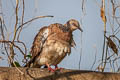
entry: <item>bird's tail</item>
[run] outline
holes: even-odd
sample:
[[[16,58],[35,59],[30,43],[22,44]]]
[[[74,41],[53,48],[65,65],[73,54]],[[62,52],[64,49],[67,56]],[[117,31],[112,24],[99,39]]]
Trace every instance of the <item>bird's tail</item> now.
[[[33,67],[34,62],[35,64],[35,58],[37,57],[32,57],[28,63],[25,63],[27,64],[23,67]]]
[[[24,67],[32,67],[33,61],[33,59],[32,59],[27,63],[26,64]]]
[[[38,65],[35,60],[36,57],[32,58],[31,59],[24,67],[28,67],[37,68],[41,68],[41,65]]]

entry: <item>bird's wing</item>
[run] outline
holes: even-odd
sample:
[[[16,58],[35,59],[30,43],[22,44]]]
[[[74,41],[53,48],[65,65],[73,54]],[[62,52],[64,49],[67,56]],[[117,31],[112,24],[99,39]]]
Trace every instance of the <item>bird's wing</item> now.
[[[31,48],[31,52],[30,53],[32,54],[32,58],[33,58],[38,55],[39,55],[42,50],[43,46],[43,45],[48,37],[49,33],[49,28],[45,26],[46,27],[41,28],[40,30],[34,39],[34,40],[33,44]]]

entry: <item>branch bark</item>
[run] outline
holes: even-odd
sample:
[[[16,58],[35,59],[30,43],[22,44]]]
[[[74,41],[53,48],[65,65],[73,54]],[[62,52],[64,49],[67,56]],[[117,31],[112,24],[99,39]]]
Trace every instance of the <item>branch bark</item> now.
[[[0,80],[120,80],[120,75],[119,73],[115,73],[101,72],[88,71],[84,70],[74,70],[62,69],[61,71],[51,72],[50,73],[47,69],[33,68],[18,68],[25,74],[21,74],[15,67],[8,68],[10,67],[0,67]]]

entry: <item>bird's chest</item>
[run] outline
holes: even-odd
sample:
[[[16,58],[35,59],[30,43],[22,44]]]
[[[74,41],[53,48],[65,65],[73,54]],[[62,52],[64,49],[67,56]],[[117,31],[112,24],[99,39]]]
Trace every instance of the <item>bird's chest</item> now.
[[[44,46],[40,57],[41,57],[41,63],[46,63],[46,62],[50,64],[51,65],[55,65],[59,63],[60,61],[61,63],[61,60],[68,54],[66,53],[70,53],[71,49],[70,46],[55,40],[48,40],[45,44]]]
[[[60,56],[64,54],[65,53],[69,53],[71,48],[69,44],[69,43],[55,40],[50,40],[46,41],[46,42],[44,46],[44,49],[45,53],[51,53],[56,54],[55,53]],[[51,55],[52,55],[53,54],[51,54]]]

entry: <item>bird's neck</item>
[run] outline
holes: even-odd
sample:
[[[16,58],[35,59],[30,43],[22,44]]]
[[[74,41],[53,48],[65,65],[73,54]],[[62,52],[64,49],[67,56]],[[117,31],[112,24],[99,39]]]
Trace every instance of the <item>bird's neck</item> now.
[[[73,32],[73,31],[69,25],[65,24],[64,23],[64,27],[70,31]]]

